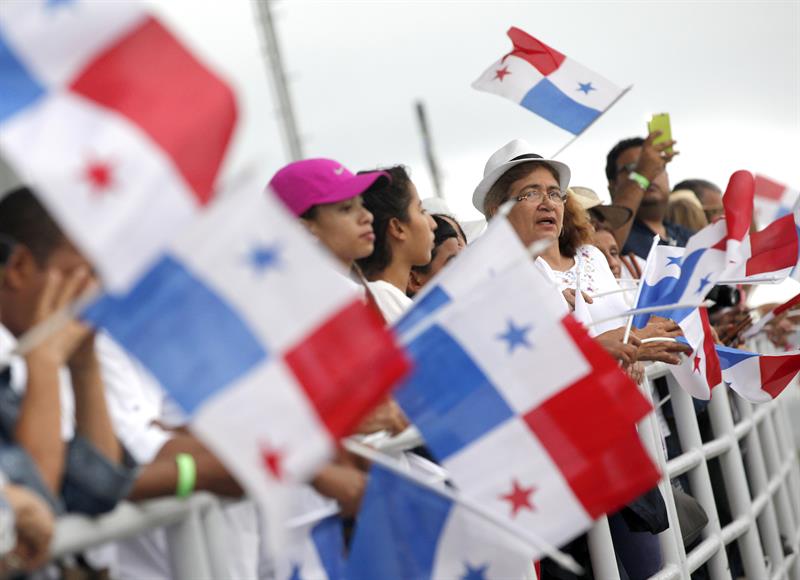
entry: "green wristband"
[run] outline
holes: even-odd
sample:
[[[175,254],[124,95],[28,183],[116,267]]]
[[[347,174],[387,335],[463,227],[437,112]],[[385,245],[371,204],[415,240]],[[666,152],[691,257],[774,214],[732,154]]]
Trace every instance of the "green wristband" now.
[[[642,175],[633,171],[628,174],[629,179],[637,183],[641,189],[645,191],[649,188],[651,183],[649,179]]]
[[[176,496],[180,498],[188,497],[194,490],[196,482],[196,463],[194,458],[191,454],[185,453],[178,453],[175,458],[178,472],[176,491]]]

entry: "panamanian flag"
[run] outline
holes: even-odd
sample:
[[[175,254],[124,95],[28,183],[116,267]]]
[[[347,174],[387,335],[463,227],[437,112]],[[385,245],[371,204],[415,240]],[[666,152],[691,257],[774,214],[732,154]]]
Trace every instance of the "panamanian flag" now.
[[[529,259],[503,271],[467,295],[442,308],[423,330],[419,330],[407,346],[415,366],[410,378],[397,389],[394,396],[460,491],[512,522],[558,546],[588,528],[595,518],[619,507],[654,486],[659,475],[640,442],[634,425],[652,409],[635,386],[619,367],[570,315],[560,314],[561,296]]]
[[[88,321],[107,330],[116,341],[142,362],[188,416],[191,428],[261,502],[270,505],[270,490],[283,483],[305,481],[335,453],[339,438],[350,434],[366,413],[384,399],[390,388],[408,370],[408,360],[379,315],[364,303],[360,292],[335,266],[273,194],[254,190],[232,193],[219,199],[170,244],[166,252],[126,294],[105,295],[83,314]]]
[[[237,115],[235,97],[229,86],[205,66],[138,2],[106,2],[75,0],[34,0],[3,3],[0,13],[0,152],[27,185],[31,186],[78,247],[92,260],[107,287],[125,290],[158,255],[166,241],[212,200],[217,176],[234,131]]]
[[[552,48],[518,28],[512,26],[507,33],[513,44],[512,50],[488,68],[471,86],[478,90],[497,94],[517,103],[574,135],[580,134],[623,95],[628,90],[618,87],[600,75]]]
[[[761,228],[790,213],[797,209],[800,198],[800,191],[783,184],[763,175],[757,174],[755,178],[755,208],[757,223]]]
[[[422,487],[375,464],[371,470],[368,484],[357,521],[355,534],[347,564],[346,575],[347,580],[402,580],[428,578],[482,580],[505,578],[523,579],[536,577],[529,548],[515,536],[448,498]]]
[[[780,282],[791,274],[800,261],[800,228],[796,222],[796,213],[790,213],[777,219],[762,230],[750,233],[743,239],[740,251],[742,255],[741,263],[729,267],[726,278],[740,280],[744,283],[766,278],[771,278],[770,282]]]
[[[765,355],[717,345],[716,349],[721,362],[723,381],[741,396],[752,403],[759,403],[768,402],[777,397],[800,372],[800,353],[795,352],[772,355]]]
[[[451,263],[428,282],[414,300],[413,306],[395,323],[394,328],[400,336],[406,335],[444,306],[461,297],[467,296],[471,291],[490,279],[499,272],[518,263],[532,259],[505,215],[498,215],[490,221],[484,234],[460,253]]]
[[[800,305],[800,293],[767,313],[748,329],[743,334],[743,338],[748,339],[760,333],[772,320],[786,312]]]

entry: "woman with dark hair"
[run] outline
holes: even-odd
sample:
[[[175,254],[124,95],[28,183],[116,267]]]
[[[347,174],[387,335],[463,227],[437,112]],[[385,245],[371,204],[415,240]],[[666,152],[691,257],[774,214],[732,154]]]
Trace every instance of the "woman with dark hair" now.
[[[437,225],[434,236],[434,246],[431,261],[424,266],[412,266],[407,289],[407,295],[412,298],[432,278],[454,258],[458,255],[465,246],[462,240],[463,233],[456,229],[457,223],[446,215],[432,214],[431,216]]]
[[[375,234],[374,251],[366,257],[356,261],[369,282],[369,287],[376,302],[387,322],[392,323],[411,305],[411,300],[406,294],[412,267],[427,265],[431,260],[436,223],[423,209],[417,190],[404,167],[396,166],[382,170],[392,178],[389,184],[366,191],[363,196],[364,206],[373,214],[373,229]]]

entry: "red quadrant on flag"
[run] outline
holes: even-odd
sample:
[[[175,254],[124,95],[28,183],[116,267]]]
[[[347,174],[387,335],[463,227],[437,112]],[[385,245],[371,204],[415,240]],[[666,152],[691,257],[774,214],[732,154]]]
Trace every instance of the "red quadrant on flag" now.
[[[786,188],[786,186],[771,180],[761,175],[755,175],[755,196],[775,200],[780,200]]]
[[[653,487],[658,482],[659,474],[638,438],[634,424],[652,409],[632,381],[618,368],[616,364],[586,332],[579,323],[568,317],[563,320],[563,324],[593,367],[591,373],[549,399],[526,415],[524,419],[548,452],[589,514],[594,517],[615,509]]]
[[[751,257],[746,262],[746,276],[770,272],[775,272],[792,267],[797,263],[798,249],[798,236],[793,214],[789,214],[782,217],[772,223],[764,229],[750,234]]]
[[[565,59],[564,55],[518,28],[512,26],[507,33],[513,44],[514,48],[509,54],[518,57],[527,61],[537,69],[542,75],[546,76],[555,71]]]
[[[762,384],[762,390],[768,393],[773,399],[777,397],[794,378],[800,371],[800,356],[772,356],[764,355],[759,358]]]
[[[187,52],[167,30],[153,18],[147,18],[143,23],[124,36],[87,66],[71,85],[73,91],[126,117],[138,126],[166,151],[196,196],[199,204],[205,204],[212,198],[214,182],[233,131],[237,114],[235,98],[230,88]],[[197,124],[202,124],[202,138],[197,138]]]
[[[331,435],[337,438],[350,434],[364,414],[382,400],[391,388],[411,367],[403,350],[395,344],[393,333],[385,327],[383,319],[373,309],[359,301],[351,304],[329,319],[296,347],[286,352],[285,359]]]

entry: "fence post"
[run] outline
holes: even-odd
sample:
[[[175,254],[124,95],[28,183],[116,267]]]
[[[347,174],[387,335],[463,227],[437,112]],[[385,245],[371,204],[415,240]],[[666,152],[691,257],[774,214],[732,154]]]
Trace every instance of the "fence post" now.
[[[205,550],[205,540],[199,511],[194,503],[185,519],[165,528],[172,577],[182,579],[203,580],[212,578],[212,572]],[[191,502],[195,497],[185,500]]]
[[[594,577],[598,580],[619,580],[620,576],[616,560],[614,547],[607,518],[605,515],[596,520],[594,524],[588,533],[588,544]]]
[[[658,535],[664,563],[670,563],[680,568],[682,576],[689,577],[686,556],[682,540],[663,444],[663,437],[654,412],[650,412],[639,424],[639,435],[650,455],[655,461],[662,474],[662,478],[658,486],[666,505],[669,523],[669,528]],[[644,395],[654,408],[652,393],[653,388],[651,382],[654,377],[663,375],[665,367],[657,363],[647,367],[644,379],[641,386]]]
[[[774,567],[783,562],[783,553],[775,507],[781,505],[780,496],[781,470],[773,471],[771,478],[766,466],[765,451],[759,432],[759,423],[764,423],[771,420],[768,412],[761,415],[761,421],[757,422],[751,403],[739,398],[736,402],[744,421],[750,421],[751,429],[744,437],[744,442],[747,451],[745,457],[751,478],[753,497],[765,496],[766,500],[762,513],[755,521],[760,522],[763,535],[764,546]],[[779,483],[779,487],[770,491],[770,482],[773,478]]]
[[[698,464],[687,472],[690,482],[692,495],[702,506],[708,517],[708,523],[702,534],[703,538],[714,537],[719,538],[719,550],[707,561],[712,578],[721,580],[730,578],[730,571],[724,544],[721,534],[721,526],[716,506],[708,468],[703,450],[703,444],[697,420],[696,411],[691,397],[677,382],[672,375],[667,375],[667,380],[679,438],[683,454],[692,452],[703,455]]]
[[[727,388],[722,385],[714,389],[708,410],[715,438],[729,437],[731,442],[729,449],[720,456],[720,460],[734,520],[741,518],[748,522],[747,530],[737,539],[747,578],[768,578],[760,539],[751,510],[752,500],[749,491],[739,446],[735,436]]]

